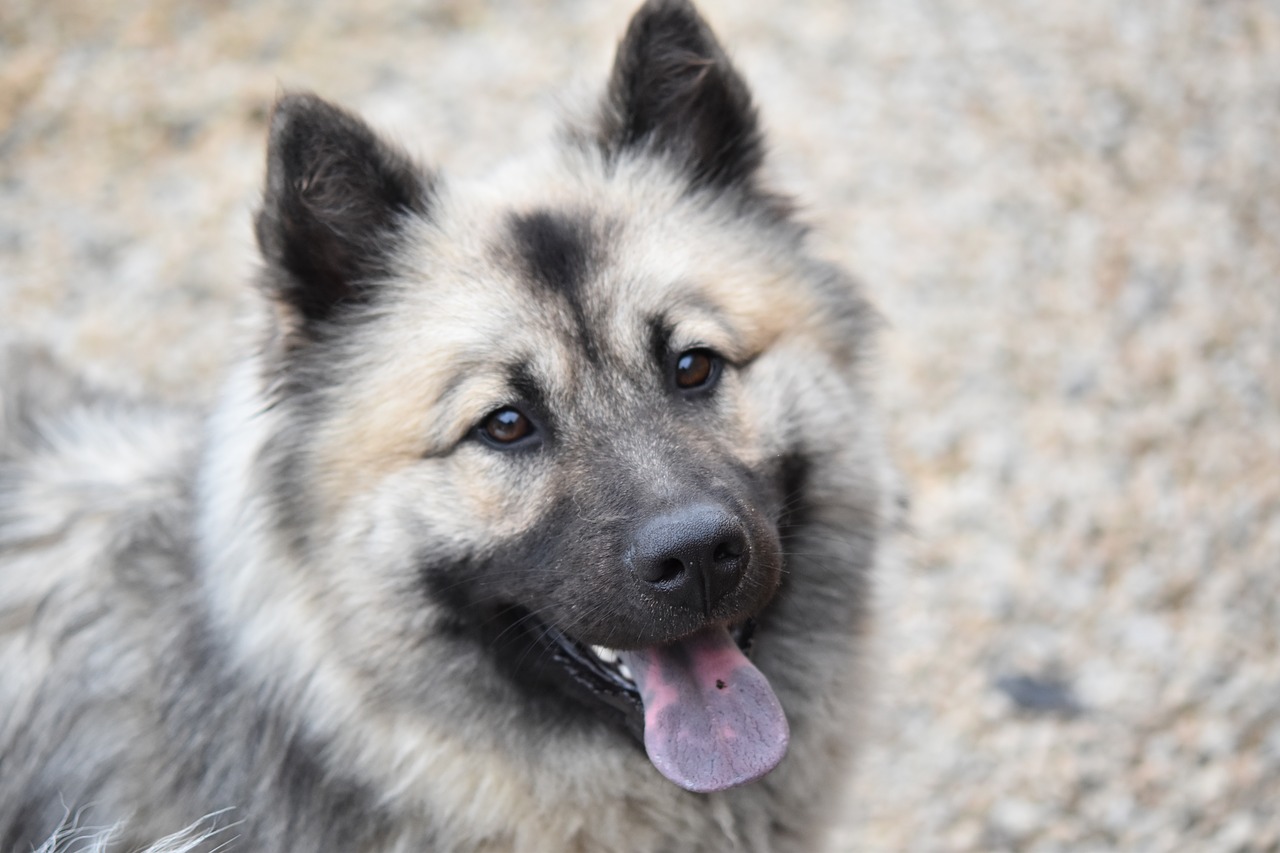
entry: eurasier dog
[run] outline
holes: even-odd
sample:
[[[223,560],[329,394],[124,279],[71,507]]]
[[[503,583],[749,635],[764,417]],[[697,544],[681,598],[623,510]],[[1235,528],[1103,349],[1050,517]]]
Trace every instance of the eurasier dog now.
[[[116,400],[82,388],[33,356],[13,352],[5,365],[0,490],[0,849],[38,847],[77,808],[84,823],[115,827],[109,849],[141,847],[217,812],[224,832],[178,843],[252,851],[629,850],[814,849],[837,801],[860,705],[858,666],[871,571],[884,547],[887,469],[863,378],[876,316],[845,273],[808,253],[803,225],[762,179],[763,144],[748,90],[701,18],[685,0],[649,0],[629,24],[598,112],[490,183],[451,184],[377,137],[359,118],[309,94],[282,97],[270,121],[265,194],[255,227],[263,261],[260,333],[207,416]]]

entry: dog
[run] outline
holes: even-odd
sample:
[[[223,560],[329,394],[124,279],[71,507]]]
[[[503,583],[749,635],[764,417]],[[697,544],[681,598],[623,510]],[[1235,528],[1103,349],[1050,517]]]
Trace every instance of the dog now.
[[[763,135],[748,88],[697,11],[685,0],[648,0],[629,22],[598,109],[486,182],[454,183],[423,167],[352,114],[311,94],[285,94],[270,116],[265,192],[254,226],[262,260],[252,341],[206,413],[107,395],[25,350],[10,351],[0,371],[0,850],[58,849],[71,809],[82,825],[111,826],[97,849],[135,850],[189,826],[180,848],[285,851],[813,850],[832,821],[866,701],[863,671],[873,569],[887,559],[891,475],[867,378],[879,317],[848,273],[812,253],[794,207],[766,182]]]

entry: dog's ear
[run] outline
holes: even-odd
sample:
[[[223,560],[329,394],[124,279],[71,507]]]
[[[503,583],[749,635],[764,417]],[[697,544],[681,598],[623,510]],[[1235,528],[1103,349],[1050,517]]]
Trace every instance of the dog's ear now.
[[[620,45],[610,79],[600,131],[600,141],[609,156],[633,150],[647,150],[672,159],[685,169],[694,187],[721,187],[749,185],[763,158],[763,145],[756,115],[747,86],[731,64],[710,29],[688,0],[649,0],[636,12]]]
[[[387,276],[403,229],[411,215],[427,215],[431,194],[431,177],[402,152],[383,141],[359,118],[311,94],[290,94],[279,99],[271,116],[264,201],[255,223],[257,242],[267,267],[265,287],[281,311],[287,338],[301,333],[305,337],[342,307],[369,301],[378,281]]]

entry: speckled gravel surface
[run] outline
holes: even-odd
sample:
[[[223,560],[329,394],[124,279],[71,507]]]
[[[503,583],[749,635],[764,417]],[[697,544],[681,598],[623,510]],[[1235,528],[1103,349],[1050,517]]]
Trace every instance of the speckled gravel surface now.
[[[858,271],[889,319],[880,374],[896,454],[914,490],[913,565],[881,579],[876,705],[837,850],[1280,850],[1280,5],[1248,0],[758,2],[702,4],[755,88],[774,143],[773,167],[782,185],[803,198],[826,253]],[[552,131],[555,105],[598,84],[632,2],[266,2],[7,0],[0,7],[0,335],[48,342],[63,358],[114,386],[204,400],[216,383],[253,259],[248,222],[261,178],[265,111],[280,88],[310,88],[362,111],[429,161],[454,172],[474,172]]]

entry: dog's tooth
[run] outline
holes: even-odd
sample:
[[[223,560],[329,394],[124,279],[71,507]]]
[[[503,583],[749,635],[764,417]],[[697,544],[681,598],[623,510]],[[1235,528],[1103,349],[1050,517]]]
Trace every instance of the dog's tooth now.
[[[603,661],[607,663],[616,663],[618,659],[617,653],[611,649],[593,644],[590,648],[595,655]]]
[[[624,664],[618,664],[618,672],[625,678],[631,681],[634,681],[634,677],[628,667]]]

